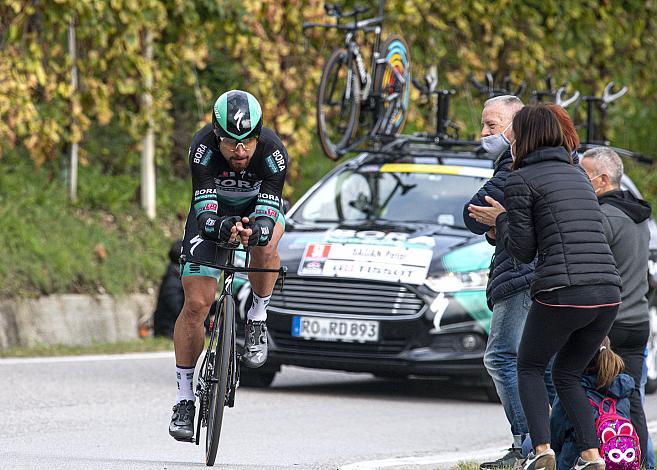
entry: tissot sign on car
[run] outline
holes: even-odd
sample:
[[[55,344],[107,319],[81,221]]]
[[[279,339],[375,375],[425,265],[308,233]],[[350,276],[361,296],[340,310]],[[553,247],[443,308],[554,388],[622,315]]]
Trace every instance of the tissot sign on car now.
[[[301,276],[347,277],[408,283],[418,285],[423,283],[426,278],[433,254],[432,247],[433,243],[422,244],[410,241],[400,241],[392,237],[387,237],[385,232],[377,231],[358,232],[345,230],[333,231],[329,239],[336,241],[329,243],[308,243],[297,272]],[[373,242],[382,240],[392,245],[374,244]],[[431,238],[425,237],[426,242],[434,242]]]

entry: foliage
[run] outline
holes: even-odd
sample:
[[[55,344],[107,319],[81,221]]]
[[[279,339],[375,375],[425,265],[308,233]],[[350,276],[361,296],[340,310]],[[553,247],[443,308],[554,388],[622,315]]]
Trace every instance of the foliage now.
[[[624,98],[611,108],[608,138],[648,153],[657,145],[657,137],[632,133],[633,129],[622,126],[622,121],[638,121],[636,128],[644,127],[639,122],[656,117],[657,85],[653,78],[652,64],[657,63],[657,3],[652,1],[600,2],[593,0],[549,0],[541,2],[514,2],[509,0],[448,2],[434,2],[395,0],[388,2],[391,23],[401,30],[411,45],[415,74],[422,75],[428,65],[436,65],[441,86],[459,88],[458,96],[479,110],[483,100],[467,83],[468,75],[473,74],[481,80],[486,71],[492,71],[497,84],[509,75],[516,83],[524,79],[528,84],[528,92],[541,87],[545,76],[552,75],[557,84],[570,83],[570,89],[578,89],[584,95],[600,95],[605,84],[611,80],[630,88],[631,100]],[[458,116],[469,133],[478,132],[478,121],[462,114]],[[582,122],[584,110],[582,106],[575,112],[578,124]],[[531,96],[527,92],[523,97],[527,102]],[[618,129],[628,131],[625,136]]]
[[[319,157],[315,140],[315,97],[322,66],[332,48],[342,46],[341,32],[322,30],[302,31],[304,21],[331,22],[322,9],[323,0],[97,0],[0,0],[0,205],[1,277],[0,296],[71,291],[130,291],[146,289],[157,281],[170,239],[178,236],[190,197],[186,153],[193,134],[209,117],[212,103],[221,92],[234,87],[253,91],[263,106],[265,125],[273,128],[284,138],[292,161],[285,196],[295,199],[335,164]],[[484,101],[466,81],[471,73],[480,79],[490,69],[498,83],[506,76],[529,83],[524,101],[531,101],[530,90],[541,87],[546,74],[586,95],[599,95],[609,79],[630,88],[629,94],[609,108],[607,135],[614,144],[651,155],[657,145],[652,123],[657,120],[657,83],[652,76],[657,57],[657,1],[638,0],[624,2],[560,0],[516,2],[509,0],[428,2],[421,0],[387,0],[383,36],[400,31],[411,47],[412,73],[419,77],[435,64],[440,86],[457,88],[450,117],[462,125],[461,137],[478,136],[481,105]],[[149,121],[155,124],[158,170],[158,221],[153,224],[140,215],[139,202],[140,140]],[[81,163],[77,205],[67,202],[60,175],[64,155],[72,142],[80,142]],[[648,199],[657,202],[657,174],[628,165],[628,171]],[[429,106],[421,107],[418,93],[413,91],[409,127],[418,130],[434,125]],[[75,23],[79,91],[73,92],[67,38],[70,22]],[[153,34],[153,60],[145,59],[147,33]],[[152,93],[153,110],[149,115],[143,103],[145,92]],[[584,118],[582,106],[572,112],[580,126]],[[99,261],[98,244],[106,250],[106,261]],[[343,0],[346,9],[362,1]]]
[[[81,175],[80,199],[86,201],[73,207],[68,203],[63,187],[47,163],[37,170],[31,162],[12,158],[6,171],[0,173],[0,225],[4,228],[0,233],[0,252],[3,262],[0,266],[0,275],[4,280],[0,288],[0,297],[31,296],[61,292],[86,293],[106,292],[116,294],[131,292],[142,292],[155,287],[166,266],[168,249],[172,240],[182,236],[183,223],[179,214],[185,214],[189,201],[187,184],[178,179],[161,177],[158,189],[159,219],[152,223],[139,211],[135,183],[126,176],[100,176],[85,168]]]
[[[291,183],[299,176],[297,165],[310,149],[315,126],[314,99],[322,63],[331,48],[341,45],[338,33],[318,29],[303,36],[303,21],[328,21],[320,0],[185,1],[181,0],[56,0],[41,4],[32,0],[0,0],[0,131],[5,149],[23,145],[38,164],[57,158],[69,142],[82,142],[82,160],[114,172],[137,167],[140,138],[149,119],[156,124],[159,165],[174,165],[177,174],[184,175],[182,160],[192,134],[208,117],[211,105],[219,92],[232,87],[249,88],[262,102],[266,124],[284,136],[293,162]],[[491,70],[498,82],[506,75],[529,82],[529,89],[538,87],[548,73],[559,83],[567,82],[585,94],[599,94],[608,79],[630,86],[631,98],[611,108],[610,138],[644,152],[655,147],[657,136],[647,134],[642,123],[656,118],[657,83],[652,78],[652,64],[657,63],[657,2],[636,0],[626,2],[566,1],[525,2],[468,0],[461,2],[426,2],[419,0],[388,0],[383,35],[397,30],[404,34],[412,48],[413,72],[422,75],[429,65],[436,64],[441,85],[459,88],[462,104],[454,103],[465,134],[477,133],[478,111],[483,100],[467,85],[466,76]],[[67,35],[70,20],[75,23],[80,84],[79,94],[72,93]],[[141,100],[152,77],[153,113],[148,116]],[[153,33],[155,55],[151,62],[145,59],[145,32]],[[121,135],[122,139],[98,146],[97,137]],[[413,117],[421,126],[429,116],[417,111]],[[346,9],[356,2],[343,0]],[[575,111],[581,122],[582,109]]]

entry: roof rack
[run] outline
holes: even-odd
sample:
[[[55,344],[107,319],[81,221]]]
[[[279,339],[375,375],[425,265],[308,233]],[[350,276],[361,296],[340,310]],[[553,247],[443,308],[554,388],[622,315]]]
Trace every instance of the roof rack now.
[[[353,160],[356,165],[375,162],[392,162],[411,157],[435,157],[439,162],[446,158],[455,158],[455,155],[440,155],[441,151],[457,150],[464,153],[457,158],[493,161],[497,156],[485,153],[482,149],[479,141],[474,141],[443,139],[433,134],[421,133],[416,133],[411,135],[403,134],[396,137],[389,136],[385,143],[379,146],[359,149],[359,155]]]
[[[614,151],[621,157],[630,158],[638,162],[643,164],[652,165],[655,161],[649,157],[643,154],[625,149],[611,146],[603,143],[593,142],[583,142],[580,146],[578,150],[583,153],[587,150],[595,148],[602,147],[608,148]]]

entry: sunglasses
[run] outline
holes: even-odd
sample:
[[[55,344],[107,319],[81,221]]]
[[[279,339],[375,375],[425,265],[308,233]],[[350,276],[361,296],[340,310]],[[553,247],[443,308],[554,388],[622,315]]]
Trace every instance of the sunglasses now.
[[[238,146],[241,145],[246,151],[250,151],[256,146],[258,139],[257,137],[253,137],[242,140],[238,140],[230,138],[217,136],[220,140],[221,144],[223,144],[226,149],[233,152],[237,150]]]

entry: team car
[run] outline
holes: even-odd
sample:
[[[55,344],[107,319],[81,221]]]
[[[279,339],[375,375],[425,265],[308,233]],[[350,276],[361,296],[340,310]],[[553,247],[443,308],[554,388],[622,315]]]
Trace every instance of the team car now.
[[[428,139],[401,136],[381,149],[365,152],[335,168],[315,184],[286,214],[286,233],[279,245],[280,261],[289,269],[282,288],[279,280],[268,307],[269,360],[262,369],[243,371],[242,385],[269,386],[282,365],[371,373],[380,377],[426,377],[447,378],[463,384],[484,387],[490,400],[499,400],[483,363],[491,316],[485,292],[493,248],[482,236],[471,233],[463,223],[463,206],[492,175],[494,156],[482,153],[477,141],[442,145]],[[653,319],[651,380],[655,382],[655,333],[657,308],[657,227],[651,219],[651,311]],[[237,296],[241,316],[248,310],[250,287],[244,279]],[[623,186],[638,195],[637,187],[625,176]]]

